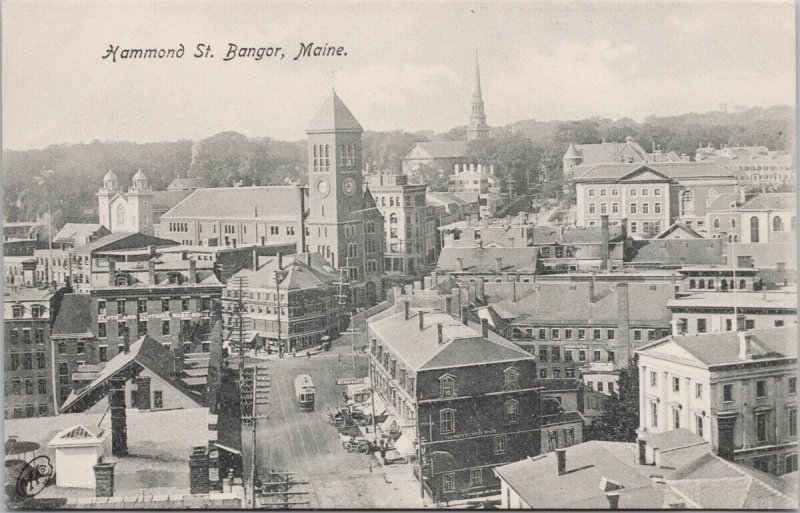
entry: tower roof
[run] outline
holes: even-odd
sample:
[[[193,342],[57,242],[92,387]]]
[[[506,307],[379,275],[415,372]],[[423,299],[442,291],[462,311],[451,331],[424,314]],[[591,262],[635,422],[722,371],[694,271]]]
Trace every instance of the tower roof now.
[[[313,118],[306,132],[311,133],[338,131],[356,131],[361,132],[364,130],[343,102],[334,91],[328,98]]]
[[[109,169],[107,173],[103,176],[103,181],[116,180],[117,180],[117,176],[116,175],[113,171]]]
[[[570,144],[564,156],[565,159],[580,159],[581,157],[573,143],[570,143]]]
[[[141,169],[138,169],[136,173],[134,175],[132,179],[133,180],[147,180],[147,176],[143,173]]]
[[[478,99],[482,99],[482,95],[480,79],[480,75],[478,55],[477,49],[476,47],[475,60],[475,68],[474,87],[473,98]]]

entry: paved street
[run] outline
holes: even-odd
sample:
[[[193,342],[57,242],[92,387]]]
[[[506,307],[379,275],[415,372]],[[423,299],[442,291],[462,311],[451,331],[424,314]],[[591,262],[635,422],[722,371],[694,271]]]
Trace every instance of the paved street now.
[[[419,498],[415,481],[406,478],[411,475],[411,467],[391,468],[391,477],[386,476],[374,457],[345,451],[341,445],[336,429],[327,422],[327,412],[343,404],[341,387],[336,385],[336,378],[354,377],[354,364],[349,343],[340,339],[332,351],[315,355],[310,358],[289,358],[278,361],[258,361],[259,370],[268,369],[272,380],[270,405],[260,407],[259,415],[269,414],[270,418],[258,421],[257,440],[257,466],[260,476],[271,470],[295,472],[298,481],[311,481],[310,485],[298,486],[297,490],[307,489],[311,493],[307,496],[296,496],[294,500],[308,500],[310,508],[405,507],[419,507]],[[294,395],[294,380],[297,374],[308,373],[314,382],[316,391],[315,411],[306,413],[300,412]],[[242,436],[245,458],[245,472],[249,474],[252,437],[249,426],[244,426]],[[361,374],[365,374],[365,359],[355,364]]]

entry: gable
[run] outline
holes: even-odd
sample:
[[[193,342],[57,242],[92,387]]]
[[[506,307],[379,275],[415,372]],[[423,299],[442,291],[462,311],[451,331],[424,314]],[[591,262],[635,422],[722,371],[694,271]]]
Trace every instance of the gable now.
[[[670,178],[665,175],[654,170],[646,166],[644,166],[618,179],[621,182],[639,182],[662,181],[670,181]]]
[[[414,144],[406,155],[405,159],[406,158],[413,159],[430,159],[431,155],[422,147],[417,144]]]
[[[678,359],[687,363],[700,367],[708,367],[691,353],[673,341],[670,341],[642,351],[643,355],[659,358],[660,357],[670,359]]]

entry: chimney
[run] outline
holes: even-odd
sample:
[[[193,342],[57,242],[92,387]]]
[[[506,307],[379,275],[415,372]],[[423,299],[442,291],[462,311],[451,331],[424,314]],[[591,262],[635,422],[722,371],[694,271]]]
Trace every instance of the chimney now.
[[[606,271],[610,269],[610,265],[609,260],[610,256],[609,237],[609,226],[608,215],[601,215],[601,230],[602,236],[601,259],[601,269]]]
[[[616,290],[618,309],[618,336],[615,342],[619,345],[628,345],[629,340],[630,322],[629,287],[628,282],[621,282],[616,284]],[[632,348],[628,346],[628,358],[632,358]]]
[[[555,450],[557,458],[557,462],[558,474],[560,476],[566,474],[566,448],[557,448]]]
[[[511,281],[512,285],[512,302],[516,303],[517,301],[517,290],[516,279],[515,279]]]
[[[615,491],[606,492],[606,497],[609,503],[609,509],[613,510],[617,510],[619,507],[619,497],[620,499],[619,493]]]
[[[114,286],[115,282],[115,274],[116,270],[115,267],[115,263],[112,259],[108,259],[108,286]]]
[[[502,268],[502,259],[501,257],[497,257],[495,258],[496,264],[496,268],[497,272],[501,272]]]
[[[445,313],[449,314],[452,310],[452,302],[453,298],[450,296],[446,296],[445,299]]]
[[[252,270],[257,272],[258,268],[258,257],[257,250],[253,248],[252,253]]]
[[[110,394],[109,398],[111,414],[112,448],[112,455],[120,457],[128,455],[127,438],[127,424],[125,402],[125,386],[126,380],[124,376],[113,376],[110,381]]]
[[[409,320],[410,318],[410,305],[409,301],[404,301],[404,316],[405,320]]]
[[[283,268],[283,257],[281,252],[278,252],[277,255],[277,262],[278,270],[282,270]]]
[[[637,439],[638,451],[638,465],[646,465],[646,440],[642,439]]]
[[[483,249],[483,241],[481,240],[482,241],[478,241],[478,247],[479,249]]]
[[[591,274],[590,280],[589,297],[589,301],[590,303],[594,303],[596,298],[595,297],[595,279],[596,273],[593,271]]]
[[[466,306],[461,306],[461,311],[460,309],[461,317],[461,321],[463,325],[467,326],[468,324],[468,307]]]
[[[193,260],[189,260],[189,279],[190,283],[194,284],[197,283],[197,277],[196,260],[191,259]]]
[[[494,165],[490,163],[489,168],[490,175],[494,175],[495,174],[494,169]]]
[[[424,327],[424,313],[423,311],[419,311],[418,313],[419,323],[419,330],[422,331],[423,331]]]
[[[481,334],[483,338],[488,338],[489,330],[489,324],[488,319],[485,318],[481,318]]]
[[[426,277],[422,277],[424,278],[418,282],[419,284],[419,290],[423,291],[426,289],[426,285],[425,284],[427,278],[428,280],[430,279]]]
[[[151,259],[151,260],[148,261],[148,285],[155,285],[156,283],[155,266],[155,261]]]
[[[443,325],[440,323],[437,324],[438,344],[442,345],[444,341],[443,336]]]
[[[743,331],[738,331],[737,333],[739,341],[739,360],[745,360],[752,359],[752,336],[750,333]]]
[[[481,277],[479,277],[476,282],[476,296],[483,300],[485,298],[484,279]]]
[[[458,271],[462,271],[464,270],[463,263],[463,259],[462,257],[458,257],[456,258],[457,262],[457,269]]]
[[[456,163],[454,165],[454,174],[458,174],[459,170],[459,165],[460,164]]]
[[[147,248],[149,257],[151,258],[155,256],[155,246],[152,245],[148,245]]]

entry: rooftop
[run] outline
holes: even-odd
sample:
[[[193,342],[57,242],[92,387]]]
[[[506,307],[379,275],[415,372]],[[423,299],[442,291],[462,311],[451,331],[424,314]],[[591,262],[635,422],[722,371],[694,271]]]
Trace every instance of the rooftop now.
[[[198,219],[275,220],[290,222],[299,220],[301,215],[301,195],[305,193],[300,186],[282,186],[237,187],[196,189],[183,200],[163,215],[161,219],[162,225],[172,219],[194,218]]]
[[[537,267],[538,248],[534,247],[506,248],[488,247],[481,248],[467,247],[444,247],[441,251],[437,264],[437,269],[451,271],[462,270],[468,272],[503,272],[512,271],[535,272]]]
[[[74,242],[77,240],[87,240],[99,232],[103,235],[111,233],[102,224],[94,223],[66,223],[53,238],[53,243]]]
[[[428,154],[429,158],[458,158],[468,156],[468,144],[464,141],[436,141],[434,142],[418,142],[413,145],[409,152],[415,147],[419,148]],[[409,157],[407,152],[406,158]]]
[[[308,133],[314,133],[335,131],[352,131],[363,132],[362,127],[334,90],[313,118],[306,131]]]
[[[740,208],[741,211],[770,211],[781,210],[795,212],[797,209],[797,200],[796,193],[763,193],[755,196],[746,201]]]
[[[319,253],[306,253],[304,254],[282,256],[282,269],[288,274],[280,283],[282,290],[296,290],[316,288],[330,284],[338,280],[340,276]],[[278,256],[259,259],[259,270],[243,269],[236,273],[228,283],[234,285],[240,277],[246,279],[247,288],[274,290],[276,285],[275,280],[275,272],[279,270],[278,265]],[[310,256],[312,265],[307,264],[306,258]]]
[[[92,303],[90,294],[76,294],[73,293],[64,295],[52,329],[52,335],[75,335],[82,334],[91,336],[93,332],[93,323],[91,313]]]
[[[723,239],[670,239],[636,240],[633,244],[633,256],[625,261],[638,265],[702,265],[725,264],[726,260],[724,253],[725,247]]]
[[[681,359],[696,366],[709,367],[744,362],[740,357],[740,333],[730,331],[678,336],[673,335],[640,348],[637,352],[655,357],[664,356]],[[767,358],[791,358],[797,360],[797,325],[752,330],[745,333],[751,337],[752,357],[746,361],[757,361]]]
[[[404,310],[371,322],[368,327],[410,368],[415,371],[439,368],[465,366],[474,366],[525,359],[533,359],[531,355],[514,344],[499,337],[482,338],[480,332],[462,324],[460,320],[444,312],[412,308],[410,318],[406,320]],[[442,324],[443,344],[438,343],[438,324]],[[419,311],[424,312],[423,330],[419,329]]]
[[[54,291],[48,288],[18,287],[3,287],[3,296],[4,302],[38,301],[44,301],[49,300],[54,293]]]
[[[713,162],[663,162],[657,163],[651,162],[646,164],[638,163],[600,164],[589,167],[582,171],[583,166],[576,167],[576,181],[613,180],[620,180],[638,171],[649,169],[670,179],[705,178],[727,178],[734,180],[730,172]]]
[[[747,292],[725,293],[712,292],[696,293],[680,298],[672,299],[667,302],[667,307],[674,308],[699,307],[710,308],[731,308],[735,305],[740,308],[787,309],[797,309],[797,293],[779,290],[777,291]]]

